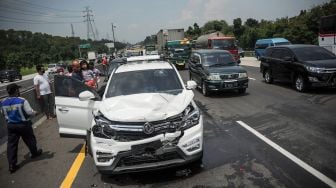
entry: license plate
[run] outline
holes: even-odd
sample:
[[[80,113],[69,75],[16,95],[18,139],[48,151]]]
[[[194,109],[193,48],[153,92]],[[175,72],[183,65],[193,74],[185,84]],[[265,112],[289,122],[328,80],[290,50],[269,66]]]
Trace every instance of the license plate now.
[[[186,63],[182,62],[177,62],[177,65],[184,65]]]

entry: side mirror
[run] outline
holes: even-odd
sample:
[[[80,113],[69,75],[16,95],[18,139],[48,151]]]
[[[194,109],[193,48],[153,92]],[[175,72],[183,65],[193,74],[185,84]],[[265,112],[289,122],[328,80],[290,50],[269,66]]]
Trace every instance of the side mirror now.
[[[95,99],[95,96],[92,92],[88,91],[84,91],[80,93],[79,96],[79,100],[81,101],[85,101],[93,99]]]
[[[196,82],[192,80],[188,81],[187,80],[187,84],[186,88],[190,90],[193,89],[195,89],[197,86]]]
[[[240,64],[241,62],[240,58],[238,61],[237,59],[237,64]]]

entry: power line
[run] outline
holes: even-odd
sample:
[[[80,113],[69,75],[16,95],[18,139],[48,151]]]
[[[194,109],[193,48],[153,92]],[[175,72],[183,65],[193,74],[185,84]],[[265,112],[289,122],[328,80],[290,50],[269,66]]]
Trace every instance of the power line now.
[[[41,9],[35,10],[37,9],[33,10],[29,9],[29,7],[25,6],[12,4],[13,1],[7,1],[11,3],[5,4],[1,4],[0,8],[4,8],[8,9],[22,12],[26,13],[26,12],[30,13],[46,15],[50,15],[53,14],[53,16],[73,16],[75,15],[64,15],[64,13],[58,14],[60,13],[54,12],[53,12],[43,9],[42,10],[43,10],[42,12],[38,10],[41,10]],[[77,14],[78,16],[78,13],[70,13],[73,14]],[[71,14],[69,13],[65,13],[66,14]]]
[[[0,18],[0,22],[16,23],[31,24],[69,24],[69,22],[31,22],[23,21],[19,21],[4,19]],[[71,22],[74,23],[83,23],[81,22]]]
[[[83,12],[79,10],[72,10],[60,9],[46,6],[30,2],[21,0],[16,0],[18,1],[9,1],[12,2],[19,3],[23,3],[29,6],[37,8],[49,9],[51,10],[63,12]]]
[[[9,21],[22,22],[28,22],[35,23],[46,24],[44,23],[53,24],[57,24],[72,23],[83,23],[81,22],[54,22],[39,20],[22,19],[15,18],[4,16],[0,16],[0,18],[3,18],[1,19]]]
[[[26,13],[26,10],[25,12],[16,10],[7,9],[3,7],[0,7],[0,9],[4,9],[3,13],[4,12],[8,12],[17,14],[26,15],[33,16],[37,16],[41,17],[41,16],[45,17],[56,18],[78,18],[83,16],[69,16],[53,15],[48,15],[36,14]]]

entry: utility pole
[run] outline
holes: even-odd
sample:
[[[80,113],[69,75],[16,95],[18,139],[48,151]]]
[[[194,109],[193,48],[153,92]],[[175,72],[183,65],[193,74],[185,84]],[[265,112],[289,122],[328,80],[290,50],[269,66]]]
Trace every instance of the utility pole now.
[[[92,13],[92,9],[91,11],[88,6],[87,6],[84,12],[86,14],[82,17],[85,17],[85,21],[83,22],[87,22],[87,39],[90,39],[90,34],[92,34],[93,38],[93,40],[97,40],[96,39],[95,33],[93,29],[92,22],[94,22]]]
[[[115,42],[115,37],[114,32],[114,28],[115,28],[117,27],[113,25],[115,24],[111,23],[112,28],[113,40],[114,44]]]
[[[115,28],[117,27],[113,25],[115,24],[111,23],[112,28],[113,40],[114,47],[114,51],[116,51],[115,37],[114,32],[114,28]]]
[[[71,36],[74,37],[75,35],[73,25],[71,22]]]

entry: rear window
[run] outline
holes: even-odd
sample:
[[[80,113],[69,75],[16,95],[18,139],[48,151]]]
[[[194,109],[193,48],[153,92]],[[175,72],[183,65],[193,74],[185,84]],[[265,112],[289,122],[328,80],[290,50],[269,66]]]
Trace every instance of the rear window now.
[[[312,61],[321,60],[336,59],[336,56],[329,51],[324,48],[315,46],[317,47],[308,47],[296,48],[292,49],[298,59],[302,61]]]

